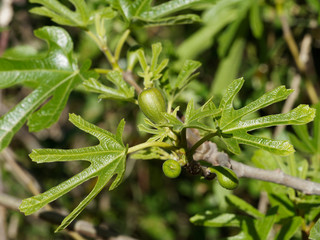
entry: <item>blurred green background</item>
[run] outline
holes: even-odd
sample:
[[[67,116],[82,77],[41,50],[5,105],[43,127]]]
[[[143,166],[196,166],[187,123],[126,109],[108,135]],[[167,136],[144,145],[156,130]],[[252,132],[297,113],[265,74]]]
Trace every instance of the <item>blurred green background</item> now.
[[[320,2],[316,0],[298,1],[232,0],[230,1],[204,1],[185,11],[201,15],[202,22],[189,25],[161,26],[146,28],[137,25],[132,27],[131,35],[124,50],[138,43],[148,52],[152,43],[161,42],[163,46],[163,56],[170,58],[170,68],[172,73],[177,73],[185,59],[199,60],[202,64],[200,74],[179,99],[183,111],[188,101],[192,99],[199,104],[203,103],[212,96],[217,102],[228,84],[235,78],[242,77],[246,79],[244,87],[236,99],[236,107],[240,107],[279,85],[285,85],[289,88],[296,88],[299,94],[292,105],[318,103],[320,64],[320,35],[319,20]],[[162,172],[160,161],[139,161],[128,158],[127,171],[123,183],[116,189],[110,192],[104,189],[79,217],[95,224],[106,224],[120,233],[141,239],[220,239],[235,234],[238,230],[231,228],[207,228],[191,224],[188,219],[195,214],[209,209],[217,213],[237,211],[224,200],[231,192],[223,189],[214,181],[206,181],[184,173],[177,179],[167,179]],[[80,89],[72,93],[67,107],[56,124],[49,129],[36,133],[29,133],[26,126],[14,138],[10,146],[21,166],[29,171],[40,184],[43,191],[52,187],[80,171],[87,166],[81,162],[40,164],[32,163],[28,156],[32,149],[41,147],[54,148],[76,148],[96,144],[96,140],[77,129],[67,121],[68,112],[81,115],[84,119],[114,133],[120,119],[126,118],[124,141],[131,146],[145,141],[148,137],[137,131],[137,125],[143,117],[135,105],[111,100],[98,100],[97,95],[85,93]],[[10,24],[0,28],[1,40],[6,34],[6,44],[1,46],[0,53],[4,56],[32,56],[45,48],[45,44],[34,37],[33,30],[46,25],[57,25],[46,18],[30,14],[28,10],[35,5],[23,0],[12,1],[13,16]],[[65,232],[53,234],[55,226],[7,209],[6,220],[8,226],[18,219],[15,239],[72,239]],[[73,39],[80,64],[87,59],[91,59],[94,67],[108,67],[106,60],[92,41],[80,29],[65,27]],[[0,154],[1,186],[4,192],[22,199],[31,195],[14,177],[3,156]],[[53,207],[70,211],[91,191],[93,181],[82,185],[52,204]],[[241,178],[240,187],[233,193],[258,208],[260,196],[261,182]],[[29,89],[21,88],[0,90],[0,114],[2,115],[29,93]],[[305,71],[299,69],[284,37],[281,18],[285,18],[298,48],[306,54]],[[125,27],[120,20],[114,20],[107,25],[109,46],[114,47]],[[250,164],[256,149],[245,147],[241,155],[232,158]],[[260,115],[280,113],[285,103],[279,103],[265,109]],[[293,132],[290,127],[275,136],[281,139],[288,139],[288,132]],[[87,3],[93,8],[103,5],[106,1],[92,0]],[[295,159],[301,160],[310,156],[298,151]],[[303,50],[305,38],[311,39],[307,50]],[[293,80],[298,73],[301,82],[296,87]],[[273,135],[275,129],[266,129],[262,134]],[[119,63],[125,65],[125,53]],[[154,1],[158,4],[165,1]]]

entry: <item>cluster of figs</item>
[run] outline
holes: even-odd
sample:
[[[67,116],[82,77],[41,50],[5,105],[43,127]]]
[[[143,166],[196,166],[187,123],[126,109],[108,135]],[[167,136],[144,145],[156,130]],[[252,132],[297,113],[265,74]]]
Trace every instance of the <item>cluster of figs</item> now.
[[[155,123],[160,123],[164,121],[163,117],[160,113],[166,111],[166,103],[165,99],[163,95],[159,89],[154,87],[144,89],[139,95],[138,98],[138,102],[140,109],[146,117]],[[235,189],[238,185],[239,180],[234,172],[230,169],[226,167],[220,166],[209,167],[210,172],[216,174],[217,179],[220,185],[225,188],[230,190]],[[170,178],[176,178],[180,175],[181,171],[181,167],[180,163],[176,160],[172,159],[168,159],[162,164],[162,169],[165,175]]]

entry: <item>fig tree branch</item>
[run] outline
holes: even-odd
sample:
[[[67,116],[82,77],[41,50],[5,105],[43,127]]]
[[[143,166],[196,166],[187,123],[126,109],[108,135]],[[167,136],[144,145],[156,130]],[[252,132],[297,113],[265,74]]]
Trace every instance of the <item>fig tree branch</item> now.
[[[231,159],[229,157],[226,153],[220,152],[218,150],[216,144],[210,141],[206,141],[198,148],[193,156],[195,161],[202,160],[206,161],[215,166],[219,165],[229,167],[236,173],[239,178],[250,178],[275,183],[295,189],[305,194],[312,195],[320,195],[320,183],[318,183],[302,179],[285,174],[279,169],[275,170],[266,170],[250,166]],[[195,132],[188,129],[188,142],[192,145],[197,142],[199,138]]]
[[[289,187],[310,195],[320,195],[320,184],[315,182],[309,181],[291,176],[283,173],[281,170],[266,170],[257,168],[232,160],[226,153],[218,151],[216,144],[210,141],[205,141],[199,146],[200,135],[196,129],[187,129],[186,136],[189,149],[192,149],[192,153],[194,150],[193,158],[194,162],[189,164],[191,165],[186,170],[192,174],[201,174],[208,179],[212,179],[212,175],[205,167],[201,166],[198,161],[202,160],[207,162],[214,166],[224,166],[233,169],[239,178],[250,178],[275,183]],[[124,74],[124,78],[126,79],[129,77]],[[286,30],[286,34],[288,34],[287,29]]]
[[[302,179],[288,175],[279,169],[273,170],[266,170],[246,165],[237,161],[231,159],[230,161],[232,166],[232,168],[239,178],[243,177],[250,178],[280,184],[300,191],[305,194],[310,195],[320,195],[320,184],[318,183]]]

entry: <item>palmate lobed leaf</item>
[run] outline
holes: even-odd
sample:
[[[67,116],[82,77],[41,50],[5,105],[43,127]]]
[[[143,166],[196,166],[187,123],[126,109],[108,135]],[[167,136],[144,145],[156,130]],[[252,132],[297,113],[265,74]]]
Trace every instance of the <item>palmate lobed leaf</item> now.
[[[125,170],[127,148],[122,141],[122,135],[125,122],[122,120],[118,126],[116,135],[115,135],[92,124],[86,121],[79,116],[74,114],[70,114],[69,120],[76,126],[82,130],[96,137],[100,143],[96,146],[77,149],[66,150],[58,149],[41,149],[33,150],[30,156],[32,160],[38,163],[51,162],[81,160],[91,162],[90,166],[81,172],[62,183],[39,195],[29,198],[23,200],[19,208],[23,212],[27,215],[29,215],[35,212],[47,204],[53,201],[89,179],[97,177],[97,181],[94,188],[89,194],[63,221],[56,231],[62,230],[70,224],[81,212],[88,204],[104,187],[108,183],[112,177],[116,175],[109,189],[111,190],[117,187],[120,183],[123,177]]]
[[[244,82],[245,81],[241,78],[233,81],[229,86],[220,103],[219,108],[222,109],[221,118],[218,122],[219,128],[221,131],[220,135],[230,151],[236,154],[240,153],[239,143],[258,147],[280,155],[286,155],[294,152],[293,146],[287,141],[280,141],[251,135],[246,132],[248,131],[278,125],[296,125],[305,124],[313,120],[315,116],[315,110],[306,105],[300,105],[294,109],[287,113],[267,116],[258,118],[251,120],[241,120],[245,116],[269,105],[286,99],[293,90],[286,89],[283,85],[271,91],[266,93],[262,96],[239,110],[235,110],[233,107],[233,101],[235,96],[240,90]]]
[[[22,127],[26,120],[28,119],[29,131],[37,131],[50,126],[57,121],[61,113],[72,90],[85,79],[92,77],[96,77],[96,74],[89,71],[90,63],[86,63],[81,69],[78,68],[77,61],[73,56],[73,43],[68,33],[61,28],[55,27],[44,27],[35,31],[35,35],[39,38],[45,40],[49,46],[48,54],[44,57],[24,59],[10,59],[0,58],[0,88],[7,88],[16,85],[25,85],[34,87],[33,91],[11,110],[0,118],[0,151],[6,147],[10,142],[15,133]],[[38,110],[37,110],[49,97],[53,97],[47,103]]]

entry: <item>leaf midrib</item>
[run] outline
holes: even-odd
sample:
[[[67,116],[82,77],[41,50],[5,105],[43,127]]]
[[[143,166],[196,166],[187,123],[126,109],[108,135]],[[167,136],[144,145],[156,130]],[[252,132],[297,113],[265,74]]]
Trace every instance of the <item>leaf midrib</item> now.
[[[63,80],[58,83],[44,94],[30,105],[29,109],[17,119],[13,125],[10,126],[12,127],[8,129],[4,129],[0,127],[0,129],[4,130],[7,133],[1,136],[3,136],[2,138],[0,135],[0,142],[2,142],[8,134],[8,133],[12,132],[12,131],[14,128],[22,119],[31,114],[31,112],[35,109],[46,99],[61,85],[67,81],[72,78],[77,74],[78,74],[78,71],[76,71],[68,77],[64,78]],[[3,115],[6,116],[8,115]],[[0,120],[1,122],[1,118]]]

